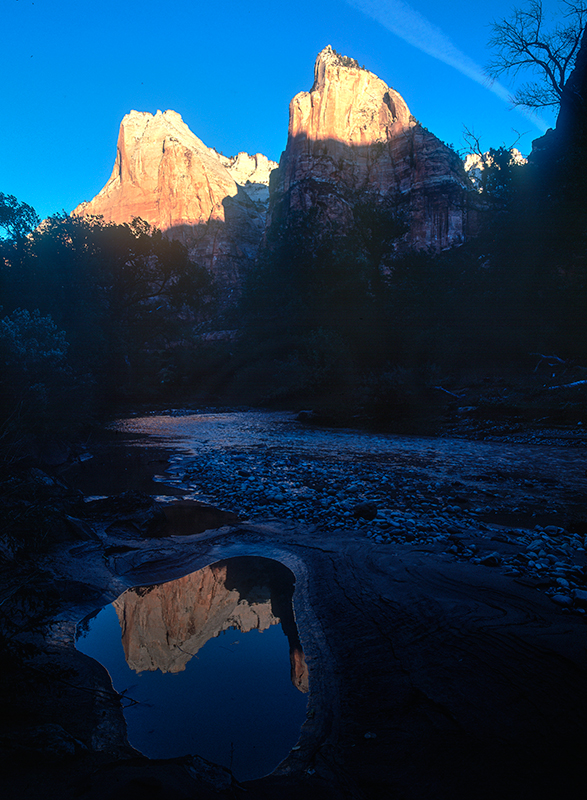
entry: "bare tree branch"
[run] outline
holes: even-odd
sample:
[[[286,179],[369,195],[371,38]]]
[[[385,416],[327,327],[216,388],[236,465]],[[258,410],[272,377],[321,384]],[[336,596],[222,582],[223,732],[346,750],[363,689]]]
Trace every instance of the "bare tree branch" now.
[[[537,76],[537,80],[528,82],[515,90],[512,99],[513,104],[535,109],[559,105],[564,86],[574,66],[587,20],[587,0],[559,0],[559,14],[556,18],[546,15],[541,0],[531,0],[523,7],[514,7],[509,18],[493,21],[489,45],[497,52],[487,67],[488,74],[495,79],[505,74],[515,79],[521,71],[528,71]]]

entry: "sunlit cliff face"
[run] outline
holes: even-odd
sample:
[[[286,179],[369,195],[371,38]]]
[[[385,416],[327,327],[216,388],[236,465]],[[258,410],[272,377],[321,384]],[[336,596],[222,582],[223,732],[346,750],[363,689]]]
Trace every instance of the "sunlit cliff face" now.
[[[372,73],[354,64],[353,60],[337,55],[329,45],[319,55],[315,63],[314,84],[310,92],[301,92],[294,97],[290,105],[289,137],[303,137],[313,141],[329,140],[342,142],[352,146],[366,146],[385,141],[416,124],[402,96]]]
[[[257,191],[268,185],[270,171],[277,165],[260,154],[253,156],[243,153],[233,158],[226,158],[207,146],[189,129],[178,113],[168,110],[154,114],[132,111],[123,118],[120,126],[115,164],[109,181],[94,199],[77,207],[73,213],[83,215],[103,215],[107,220],[117,223],[130,222],[136,215],[164,231],[179,227],[204,225],[214,220],[226,222],[226,200],[237,196],[248,183],[257,189],[256,200],[264,198]]]
[[[172,673],[184,670],[189,660],[212,638],[227,630],[234,628],[244,633],[254,630],[264,631],[271,626],[281,623],[289,641],[293,684],[302,692],[308,692],[308,672],[293,619],[291,600],[293,582],[289,588],[289,598],[279,582],[281,575],[272,573],[270,568],[264,575],[257,565],[253,575],[246,571],[252,562],[266,562],[288,572],[283,566],[266,559],[249,559],[243,558],[220,562],[174,581],[155,586],[129,589],[114,602],[122,632],[122,642],[127,663],[135,672],[159,670]]]
[[[410,226],[405,243],[408,248],[440,250],[462,242],[474,232],[474,212],[471,208],[471,186],[458,155],[415,120],[401,95],[371,72],[362,68],[353,59],[337,54],[329,45],[317,57],[311,92],[301,92],[291,101],[288,142],[281,159],[272,201],[274,210],[279,205],[290,213],[317,211],[323,227],[333,225],[341,232],[353,225],[352,206],[358,201],[384,202],[395,209]]]
[[[269,196],[269,175],[277,165],[261,154],[250,155],[244,153],[228,158],[208,147],[189,129],[178,113],[168,110],[154,114],[132,110],[121,122],[113,171],[106,185],[91,201],[82,203],[72,213],[79,216],[102,216],[105,221],[119,224],[128,223],[138,217],[185,243],[193,259],[210,270],[223,286],[239,285],[247,268],[255,259],[265,222],[265,214]]]

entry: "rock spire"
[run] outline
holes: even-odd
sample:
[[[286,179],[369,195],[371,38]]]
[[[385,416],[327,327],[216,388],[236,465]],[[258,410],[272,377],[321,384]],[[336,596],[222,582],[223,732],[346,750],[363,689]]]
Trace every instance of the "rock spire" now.
[[[471,184],[456,153],[418,123],[400,94],[351,58],[339,55],[330,45],[319,53],[315,63],[314,82],[311,91],[298,93],[291,102],[287,148],[281,158],[271,217],[318,208],[322,219],[341,228],[352,222],[352,205],[360,199],[372,198],[376,202],[384,201],[396,208],[409,223],[409,231],[404,240],[404,246],[440,250],[464,241],[474,227]]]
[[[233,158],[227,158],[208,147],[191,132],[178,113],[168,110],[154,114],[132,111],[123,118],[118,138],[116,159],[110,179],[95,198],[78,206],[73,213],[80,215],[102,215],[108,222],[125,223],[138,216],[152,225],[185,242],[194,257],[226,285],[233,287],[239,285],[246,270],[255,259],[264,224],[269,192],[269,173],[277,165],[261,154],[251,155],[240,153]]]

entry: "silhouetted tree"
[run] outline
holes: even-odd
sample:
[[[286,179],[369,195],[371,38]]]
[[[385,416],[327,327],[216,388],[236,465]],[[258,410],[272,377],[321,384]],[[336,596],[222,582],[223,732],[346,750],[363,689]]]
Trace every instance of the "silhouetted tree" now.
[[[86,383],[93,383],[96,403],[103,404],[131,393],[135,396],[155,389],[160,381],[158,372],[169,369],[179,349],[191,338],[193,329],[201,319],[203,307],[212,299],[212,285],[208,273],[190,260],[184,244],[169,239],[139,219],[124,225],[105,223],[101,218],[77,218],[62,214],[50,217],[21,240],[20,249],[8,238],[3,249],[2,300],[5,314],[21,308],[51,319],[65,334],[68,344],[68,362],[74,373]],[[15,202],[8,207],[18,212],[22,205]],[[22,218],[31,220],[35,217],[26,210]]]
[[[33,208],[27,204],[19,201],[14,196],[4,194],[0,192],[0,229],[4,230],[3,238],[15,242],[20,240],[30,233],[38,226],[40,221],[38,216]]]
[[[38,310],[31,312],[25,309],[18,309],[0,319],[0,435],[0,463],[7,460],[14,451],[19,441],[43,434],[54,433],[56,429],[73,426],[83,418],[79,379],[74,375],[67,357],[68,345],[64,332],[59,330],[50,316],[41,316]]]
[[[559,105],[564,87],[573,69],[587,19],[587,4],[582,0],[559,0],[560,14],[558,18],[547,15],[540,0],[530,0],[524,7],[515,7],[508,18],[496,21],[492,25],[492,33],[489,44],[497,53],[488,66],[488,74],[495,79],[507,73],[515,78],[520,72],[528,72],[537,76],[537,80],[528,82],[515,91],[512,97],[513,104],[534,109]]]

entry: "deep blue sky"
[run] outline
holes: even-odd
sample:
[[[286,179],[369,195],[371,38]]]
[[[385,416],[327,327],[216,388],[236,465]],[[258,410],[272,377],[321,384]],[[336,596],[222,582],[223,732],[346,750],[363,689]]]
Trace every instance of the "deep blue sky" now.
[[[410,0],[299,0],[286,4],[264,0],[225,0],[221,3],[175,0],[167,4],[155,0],[2,0],[0,65],[3,120],[0,131],[0,190],[34,206],[41,217],[60,210],[71,211],[80,201],[91,199],[105,184],[113,167],[119,123],[126,112],[175,109],[198,137],[228,156],[244,150],[278,160],[286,142],[289,100],[299,91],[311,89],[315,56],[327,44],[359,61],[402,94],[415,117],[443,140],[461,149],[463,125],[475,130],[485,148],[514,142],[515,130],[526,133],[517,146],[526,154],[541,128],[469,75],[474,69],[466,58],[483,67],[491,56],[486,46],[492,19],[508,15],[517,0],[474,3],[469,0]],[[407,41],[406,37],[436,51],[444,46],[441,33],[457,48],[456,61],[463,62],[467,75]],[[556,8],[556,0],[544,0],[545,7]],[[396,32],[403,23],[404,38]],[[543,115],[550,125],[554,117]]]

